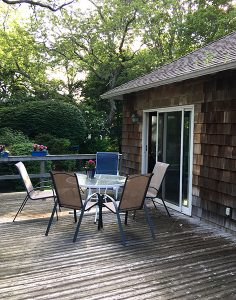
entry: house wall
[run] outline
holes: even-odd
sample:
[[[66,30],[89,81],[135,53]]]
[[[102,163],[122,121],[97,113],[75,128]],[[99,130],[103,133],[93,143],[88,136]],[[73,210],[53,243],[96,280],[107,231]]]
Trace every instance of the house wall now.
[[[144,109],[160,108],[187,105],[194,105],[194,136],[193,159],[193,205],[192,214],[226,228],[236,231],[236,71],[227,71],[217,74],[159,87],[127,95],[124,102],[123,133],[122,154],[123,152],[123,173],[132,174],[141,171],[141,156],[142,124],[133,124],[131,120],[132,112],[137,111],[141,116]],[[231,207],[231,213],[230,217],[225,216],[226,207]]]

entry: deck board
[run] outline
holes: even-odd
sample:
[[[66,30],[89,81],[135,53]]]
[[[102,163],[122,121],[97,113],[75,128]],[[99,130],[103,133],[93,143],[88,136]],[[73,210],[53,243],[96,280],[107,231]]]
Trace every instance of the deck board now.
[[[109,299],[133,299],[137,300],[150,299],[232,299],[236,299],[236,246],[235,237],[230,234],[173,211],[171,211],[172,218],[168,218],[161,206],[158,211],[150,208],[151,213],[155,226],[156,240],[152,239],[141,212],[134,221],[130,217],[128,225],[125,229],[127,242],[126,248],[122,246],[115,216],[108,213],[104,213],[104,229],[99,232],[93,222],[94,214],[88,213],[83,220],[77,243],[72,243],[75,226],[72,215],[68,211],[64,211],[60,214],[59,221],[53,223],[48,237],[44,236],[52,205],[51,201],[37,201],[28,203],[25,209],[19,217],[16,222],[12,223],[13,216],[23,199],[24,193],[0,194],[0,300],[47,299],[84,299],[88,300]]]

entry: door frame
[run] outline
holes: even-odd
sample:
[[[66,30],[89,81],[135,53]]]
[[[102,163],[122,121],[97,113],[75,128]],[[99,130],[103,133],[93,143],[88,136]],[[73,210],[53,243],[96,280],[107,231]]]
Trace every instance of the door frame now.
[[[156,146],[158,150],[158,121],[159,113],[180,111],[182,112],[181,127],[181,135],[180,172],[180,189],[179,206],[173,204],[166,201],[166,205],[171,208],[178,211],[191,216],[192,210],[192,183],[193,161],[193,144],[194,122],[194,105],[188,105],[184,106],[177,106],[173,107],[159,108],[143,110],[143,115],[142,138],[142,156],[141,169],[142,173],[146,173],[148,165],[148,136],[149,112],[157,112],[157,127]],[[185,111],[191,111],[190,126],[189,149],[189,160],[188,189],[188,195],[189,203],[188,207],[182,205],[182,184],[183,150],[183,140],[184,120],[183,116]]]

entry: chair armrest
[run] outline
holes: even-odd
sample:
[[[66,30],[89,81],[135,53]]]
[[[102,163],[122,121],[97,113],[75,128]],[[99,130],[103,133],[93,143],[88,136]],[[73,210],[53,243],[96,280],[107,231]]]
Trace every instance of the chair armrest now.
[[[119,204],[117,204],[117,202],[120,203],[119,201],[115,201],[115,199],[110,196],[106,194],[103,195],[106,197],[106,201],[108,199],[112,201],[112,203],[110,202],[104,202],[103,205],[105,207],[111,211],[113,213],[114,213],[118,214],[119,212],[118,208]]]
[[[45,188],[50,188],[53,192],[54,190],[52,186],[43,186],[44,189]],[[35,190],[41,190],[42,188],[42,187],[36,187],[31,191],[29,192],[31,192]]]
[[[53,184],[51,180],[46,180],[42,181],[38,182],[40,183],[34,184],[36,185],[33,187],[37,187],[37,186],[42,184],[43,183],[49,183],[51,187],[52,186],[53,188]]]
[[[154,190],[156,192],[156,196],[157,196],[159,192],[155,187],[149,186],[148,190],[147,191],[147,192],[151,190]],[[146,197],[148,197],[147,195]]]
[[[108,194],[104,194],[104,197],[110,199],[113,203],[116,209],[118,208],[117,203],[118,200],[117,200],[113,198],[109,195]]]
[[[84,210],[88,210],[92,208],[93,206],[97,205],[97,201],[96,201],[92,203],[90,204],[92,205],[88,205],[87,209],[86,207],[89,201],[90,202],[92,198],[92,197],[96,195],[96,193],[91,194],[90,196],[88,196],[86,200],[82,200]]]

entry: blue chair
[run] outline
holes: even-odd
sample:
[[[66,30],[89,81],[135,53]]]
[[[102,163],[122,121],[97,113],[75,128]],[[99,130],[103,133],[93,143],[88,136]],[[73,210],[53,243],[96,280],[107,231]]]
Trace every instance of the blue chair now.
[[[96,155],[96,174],[103,174],[118,175],[119,173],[119,167],[118,169],[119,163],[119,153],[117,152],[97,152]],[[98,206],[96,206],[96,210],[94,223],[98,222],[97,221],[98,215]],[[118,196],[118,189],[113,189],[115,193],[115,198],[119,197]],[[103,192],[107,193],[107,189]],[[99,188],[99,193],[101,192]],[[91,192],[90,190],[89,195]]]
[[[96,155],[96,174],[105,174],[118,175],[119,171],[118,172],[119,160],[119,153],[117,152],[97,152]]]

